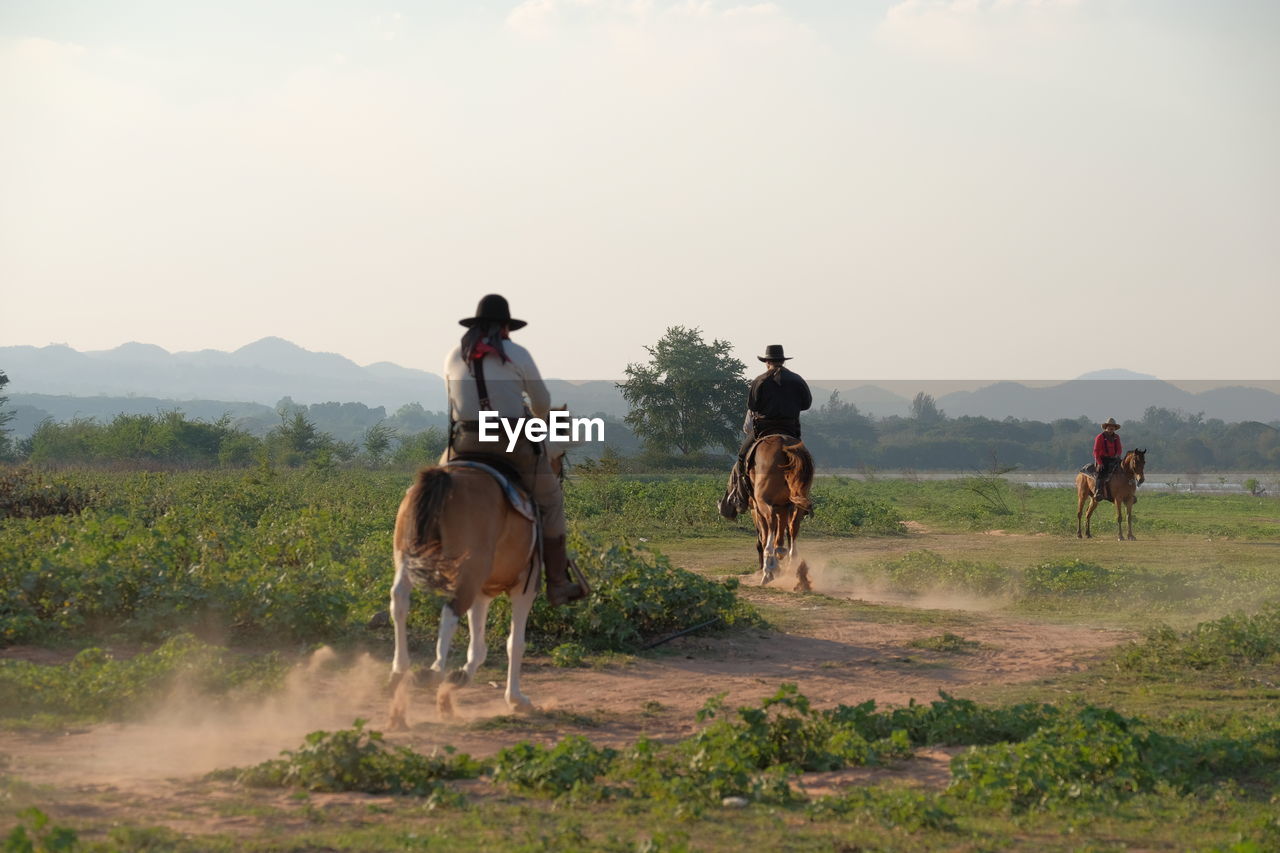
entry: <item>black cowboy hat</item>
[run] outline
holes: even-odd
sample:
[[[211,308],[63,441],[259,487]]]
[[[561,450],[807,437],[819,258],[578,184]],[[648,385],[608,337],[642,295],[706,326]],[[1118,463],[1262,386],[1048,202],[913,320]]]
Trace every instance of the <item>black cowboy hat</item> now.
[[[761,356],[757,356],[758,360],[765,362],[790,360],[790,358],[785,356],[783,346],[774,344],[766,347],[765,355]]]
[[[526,321],[512,318],[507,300],[502,295],[490,294],[483,297],[478,304],[475,317],[461,319],[459,323],[465,327],[470,327],[479,322],[490,322],[505,323],[512,332],[527,325]]]

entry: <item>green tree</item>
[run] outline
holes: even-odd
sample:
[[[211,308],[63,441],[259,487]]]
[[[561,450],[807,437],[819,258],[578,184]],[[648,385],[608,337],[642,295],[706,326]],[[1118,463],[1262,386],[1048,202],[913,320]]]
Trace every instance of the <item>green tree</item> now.
[[[282,405],[280,409],[281,423],[269,434],[268,439],[279,451],[279,458],[287,465],[295,467],[302,464],[322,450],[328,450],[331,441],[327,435],[320,433],[301,408],[290,408]]]
[[[675,449],[687,455],[709,446],[720,446],[732,451],[736,448],[746,400],[745,364],[730,355],[731,344],[723,340],[704,341],[700,328],[670,327],[654,346],[645,348],[650,356],[649,363],[630,363],[625,370],[627,381],[617,384],[631,408],[624,420],[649,449],[665,453]]]
[[[382,463],[383,459],[391,447],[392,441],[396,436],[396,430],[382,421],[378,421],[366,430],[363,437],[363,446],[373,464],[378,465]]]
[[[912,417],[922,425],[930,425],[942,421],[945,417],[945,413],[938,408],[932,395],[920,391],[912,401],[911,408]]]

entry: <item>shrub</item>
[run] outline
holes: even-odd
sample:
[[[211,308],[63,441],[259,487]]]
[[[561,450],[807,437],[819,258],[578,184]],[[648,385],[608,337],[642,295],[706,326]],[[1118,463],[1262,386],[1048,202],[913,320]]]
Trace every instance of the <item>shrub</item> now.
[[[94,496],[91,491],[65,477],[51,477],[26,468],[0,471],[0,521],[9,518],[22,518],[31,519],[54,515],[73,515],[79,513],[94,502]]]
[[[1142,756],[1144,741],[1132,731],[1132,723],[1113,711],[1089,707],[1038,730],[1021,743],[999,744],[971,750],[952,759],[952,783],[947,791],[958,798],[1014,811],[1051,807],[1071,802],[1113,803],[1125,796],[1150,788],[1154,779]]]
[[[583,793],[591,786],[595,779],[606,771],[616,756],[616,751],[610,748],[597,748],[581,736],[569,736],[549,748],[521,742],[501,750],[494,760],[494,779],[524,791],[552,795]]]
[[[246,769],[215,772],[215,777],[236,779],[240,784],[252,787],[296,787],[325,792],[356,791],[375,793],[426,795],[439,793],[441,780],[474,778],[480,774],[482,765],[466,754],[447,751],[443,754],[423,755],[404,747],[390,747],[384,744],[381,732],[364,730],[364,720],[356,720],[352,728],[335,732],[317,731],[307,735],[303,746],[297,750],[281,752],[283,756]]]
[[[1118,573],[1098,565],[1078,560],[1059,563],[1047,563],[1029,568],[1024,573],[1023,584],[1025,592],[1034,595],[1085,595],[1111,593],[1116,591],[1120,586]]]
[[[592,582],[593,594],[568,612],[550,607],[541,595],[535,602],[528,629],[529,639],[536,647],[551,648],[570,642],[590,651],[633,651],[646,640],[713,620],[722,625],[757,624],[762,621],[753,608],[736,598],[737,579],[718,582],[673,566],[665,556],[634,545],[602,542],[599,538],[576,535],[571,542],[580,565]],[[505,622],[509,611],[507,601],[501,599],[493,608]]]
[[[1274,661],[1280,654],[1280,603],[1271,602],[1255,615],[1234,614],[1199,624],[1189,631],[1179,632],[1165,625],[1155,627],[1149,630],[1143,640],[1130,642],[1116,653],[1115,662],[1120,669],[1152,672],[1170,669],[1225,669]]]

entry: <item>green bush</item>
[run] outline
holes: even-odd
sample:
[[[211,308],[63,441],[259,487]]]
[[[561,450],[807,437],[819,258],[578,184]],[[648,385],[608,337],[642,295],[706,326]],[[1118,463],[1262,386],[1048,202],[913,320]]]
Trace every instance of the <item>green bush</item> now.
[[[9,518],[40,518],[53,515],[75,515],[91,505],[96,497],[92,491],[66,477],[46,475],[28,468],[0,469],[0,521]]]
[[[541,595],[535,603],[527,631],[534,648],[550,649],[569,642],[591,651],[632,651],[647,640],[713,620],[720,626],[758,624],[762,621],[752,606],[737,599],[735,578],[720,583],[671,565],[665,556],[631,544],[610,543],[580,534],[573,537],[570,544],[593,587],[591,597],[567,610],[552,608]],[[508,606],[505,599],[494,603],[500,625],[507,620]]]
[[[610,748],[597,748],[581,736],[569,736],[549,748],[522,742],[500,750],[494,761],[494,780],[524,791],[549,795],[583,793],[591,787],[596,778],[604,774],[616,756],[616,751]]]
[[[242,770],[218,771],[215,775],[220,778],[233,778],[241,784],[251,787],[294,787],[327,792],[354,791],[425,796],[440,793],[442,780],[476,778],[483,766],[464,753],[422,755],[406,747],[388,747],[380,732],[364,730],[364,720],[356,720],[353,728],[334,732],[316,731],[306,736],[304,745],[297,750],[283,752],[282,757]]]
[[[1132,723],[1114,712],[1090,707],[1040,729],[1020,743],[998,744],[975,749],[954,758],[951,765],[953,781],[947,791],[953,796],[986,806],[1017,811],[1050,807],[1071,802],[1094,803],[1113,803],[1125,796],[1150,788],[1155,780],[1143,757],[1144,741],[1132,731]]]
[[[1149,630],[1143,640],[1129,643],[1116,652],[1115,661],[1119,668],[1132,671],[1159,672],[1175,669],[1228,669],[1241,666],[1275,662],[1280,658],[1280,603],[1271,602],[1254,615],[1235,614],[1199,624],[1189,631],[1179,632],[1167,626],[1158,626]]]
[[[1118,573],[1095,564],[1077,560],[1047,563],[1028,568],[1023,575],[1023,587],[1025,592],[1032,595],[1084,595],[1113,593],[1120,588],[1120,579]]]

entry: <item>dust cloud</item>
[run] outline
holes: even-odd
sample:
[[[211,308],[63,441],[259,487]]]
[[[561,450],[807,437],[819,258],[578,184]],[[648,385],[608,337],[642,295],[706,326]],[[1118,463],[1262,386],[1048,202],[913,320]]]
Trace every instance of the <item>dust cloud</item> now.
[[[200,697],[179,685],[141,721],[95,727],[87,732],[68,735],[84,739],[73,757],[64,757],[60,775],[72,775],[82,783],[113,783],[201,774],[215,769],[261,762],[300,745],[305,735],[313,730],[346,728],[373,702],[383,702],[388,667],[365,653],[343,658],[330,647],[321,647],[287,673],[282,687],[263,697]]]

